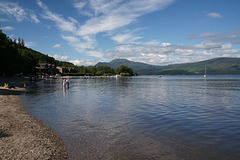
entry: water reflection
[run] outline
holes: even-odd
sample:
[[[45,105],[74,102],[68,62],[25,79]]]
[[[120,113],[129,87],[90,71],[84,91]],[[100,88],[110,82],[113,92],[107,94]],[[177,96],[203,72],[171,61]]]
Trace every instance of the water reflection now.
[[[45,83],[38,86],[36,93],[28,94],[22,97],[24,101],[24,107],[37,118],[42,120],[57,131],[62,136],[69,151],[73,159],[239,159],[240,147],[240,110],[239,106],[240,98],[240,79],[235,77],[230,79],[215,77],[205,79],[194,76],[162,77],[145,76],[140,77],[113,79],[72,79],[70,89],[63,89],[60,80]]]

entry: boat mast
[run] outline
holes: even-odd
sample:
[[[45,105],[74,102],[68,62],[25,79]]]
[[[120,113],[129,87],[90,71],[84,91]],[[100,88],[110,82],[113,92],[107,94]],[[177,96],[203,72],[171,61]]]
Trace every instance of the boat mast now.
[[[207,77],[206,70],[206,64],[205,66],[205,73],[204,77]]]
[[[206,64],[205,66],[205,76],[206,74]]]

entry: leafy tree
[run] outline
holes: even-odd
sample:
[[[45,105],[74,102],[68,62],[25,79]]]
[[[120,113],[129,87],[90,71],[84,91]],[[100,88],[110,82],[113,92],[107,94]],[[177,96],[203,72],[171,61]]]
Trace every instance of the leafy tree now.
[[[22,39],[21,43],[21,47],[25,47],[25,43],[23,39]]]
[[[85,75],[88,73],[87,67],[82,66],[78,66],[76,67],[77,73]]]
[[[11,43],[13,42],[0,30],[0,65],[0,75],[4,74],[11,75],[18,73],[21,71],[21,67],[20,64],[21,60],[21,56],[18,52],[17,48],[15,48]]]
[[[21,53],[22,61],[21,65],[21,69],[24,74],[35,74],[36,72],[36,67],[38,63],[37,59],[34,56],[31,51],[25,49],[23,50],[19,50],[19,53]]]
[[[130,68],[124,65],[122,65],[114,71],[116,72],[116,73],[121,75],[122,76],[135,76],[138,74],[135,72]]]

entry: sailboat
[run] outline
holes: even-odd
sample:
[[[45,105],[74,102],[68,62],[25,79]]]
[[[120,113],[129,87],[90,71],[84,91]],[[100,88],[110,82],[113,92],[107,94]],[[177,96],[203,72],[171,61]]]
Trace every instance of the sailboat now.
[[[206,78],[207,77],[206,70],[206,64],[205,67],[205,75],[202,77]]]

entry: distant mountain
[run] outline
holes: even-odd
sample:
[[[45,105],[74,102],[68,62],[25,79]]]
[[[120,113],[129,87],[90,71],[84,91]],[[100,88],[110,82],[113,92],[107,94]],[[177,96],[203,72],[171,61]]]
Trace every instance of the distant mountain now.
[[[148,73],[153,74],[157,74],[161,68],[160,66],[151,65],[143,63],[130,61],[125,59],[115,59],[108,63],[106,62],[100,62],[96,65],[98,66],[99,65],[109,66],[115,69],[122,65],[125,65],[131,68],[136,72],[140,74],[146,74]]]
[[[109,66],[115,69],[119,67],[121,65],[125,65],[133,69],[133,70],[139,74],[149,74],[170,75],[182,75],[193,74],[191,75],[198,74],[204,74],[205,64],[207,68],[207,74],[217,75],[218,74],[235,74],[240,75],[240,58],[227,58],[223,57],[225,58],[216,58],[204,61],[197,62],[193,63],[175,64],[171,65],[163,66],[150,65],[145,63],[135,62],[124,59],[115,59],[108,63],[106,62],[99,62],[96,66],[100,65]]]

